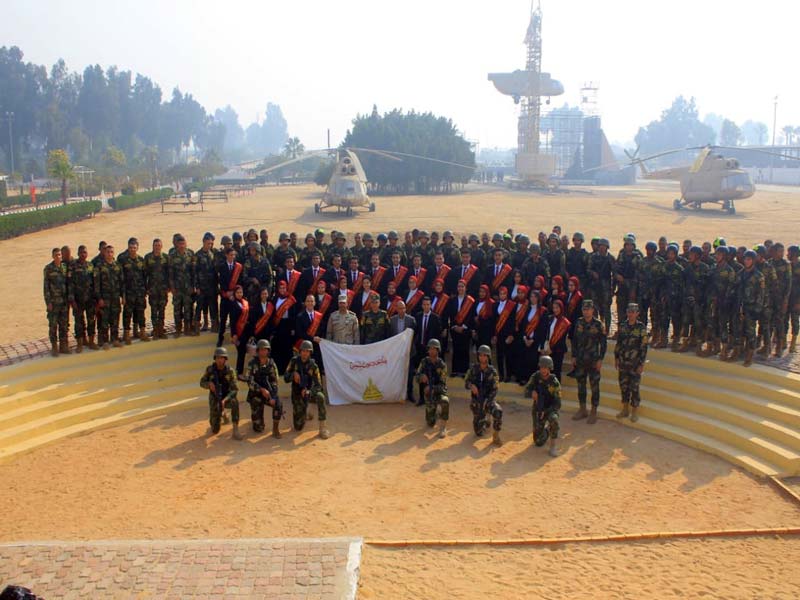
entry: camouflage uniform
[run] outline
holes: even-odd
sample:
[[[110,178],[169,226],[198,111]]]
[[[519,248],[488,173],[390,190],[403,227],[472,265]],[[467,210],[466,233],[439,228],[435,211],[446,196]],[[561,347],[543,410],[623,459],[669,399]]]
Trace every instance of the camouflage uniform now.
[[[471,385],[475,385],[481,393],[477,396],[471,395],[470,407],[473,415],[473,428],[476,435],[482,436],[488,426],[487,414],[492,415],[492,426],[495,431],[500,431],[502,426],[502,408],[496,400],[496,396],[498,389],[498,372],[492,365],[488,365],[485,371],[482,370],[479,363],[473,363],[465,375],[465,387],[469,390]]]
[[[647,257],[642,258],[637,269],[637,290],[638,302],[641,308],[640,317],[645,325],[651,320],[653,330],[658,331],[662,320],[660,310],[661,306],[658,300],[658,292],[664,261],[657,256]]]
[[[422,375],[428,375],[428,384],[420,384],[425,390],[425,419],[428,426],[433,428],[436,423],[438,406],[440,412],[439,417],[444,421],[449,420],[449,399],[447,395],[447,365],[439,356],[434,362],[429,356],[425,356],[420,362],[416,372],[416,377],[418,384]]]
[[[259,358],[255,357],[250,362],[248,368],[248,390],[247,401],[251,407],[251,419],[254,432],[264,432],[264,411],[267,401],[261,393],[262,388],[266,389],[275,403],[272,409],[272,421],[279,421],[283,415],[283,407],[278,395],[278,372],[276,364],[272,358],[268,358],[266,364],[262,364]]]
[[[661,267],[661,283],[659,295],[660,311],[662,316],[660,341],[663,346],[669,339],[668,334],[670,322],[672,323],[673,333],[673,341],[676,345],[679,341],[681,326],[681,312],[683,301],[684,278],[683,274],[684,268],[676,261],[672,263],[666,261]]]
[[[582,288],[586,287],[588,283],[587,277],[588,273],[587,269],[589,253],[583,248],[578,249],[571,246],[566,253],[566,262],[565,266],[569,277],[574,276],[578,278]]]
[[[169,281],[168,255],[163,252],[157,256],[151,252],[145,256],[145,283],[151,310],[151,321],[154,331],[154,337],[159,334],[163,335],[165,310],[168,301]]]
[[[68,277],[67,266],[63,261],[58,267],[53,261],[43,269],[43,288],[44,300],[47,307],[47,314],[49,329],[49,337],[54,353],[57,345],[63,353],[67,350],[68,338],[68,291],[67,287]]]
[[[114,261],[110,263],[104,261],[94,270],[94,281],[93,290],[96,303],[103,301],[104,305],[98,309],[98,319],[99,323],[98,332],[98,343],[102,345],[110,342],[117,342],[119,333],[119,323],[124,284],[122,269],[118,262]]]
[[[138,255],[134,259],[126,252],[124,258],[118,261],[122,269],[124,285],[123,290],[123,296],[125,300],[122,316],[123,328],[126,338],[126,342],[129,341],[129,333],[131,329],[131,321],[133,321],[134,336],[137,336],[137,327],[144,334],[145,328],[146,283],[144,257]]]
[[[384,340],[389,337],[389,319],[386,311],[380,310],[376,312],[368,310],[363,313],[361,320],[361,344],[368,344]]]
[[[781,348],[785,347],[787,331],[789,301],[792,290],[792,265],[785,259],[777,260],[773,259],[771,263],[777,279],[775,289],[775,295],[773,299],[773,320],[772,329]]]
[[[193,311],[193,294],[195,285],[194,253],[187,248],[183,255],[176,252],[169,256],[169,284],[173,292],[173,305],[176,335],[180,334],[184,325],[187,333],[192,332]]]
[[[724,261],[711,270],[707,288],[707,311],[709,318],[709,326],[710,334],[715,344],[720,343],[725,347],[730,343],[732,331],[731,317],[735,306],[736,282],[736,272],[727,262]]]
[[[618,364],[618,377],[623,405],[629,404],[633,407],[638,407],[640,403],[640,387],[641,375],[637,370],[645,365],[649,340],[646,327],[639,319],[634,325],[630,325],[627,318],[619,323],[618,337],[614,352],[615,360]]]
[[[206,325],[210,316],[213,331],[217,331],[219,318],[219,311],[217,285],[217,272],[216,268],[218,261],[217,254],[213,248],[207,251],[202,248],[195,253],[195,268],[196,286],[199,291],[194,314],[194,321],[199,325],[202,317]]]
[[[293,410],[293,426],[296,431],[302,430],[306,422],[309,403],[316,403],[318,410],[318,417],[320,421],[326,421],[326,407],[319,368],[313,358],[309,358],[306,362],[302,361],[299,355],[295,355],[291,359],[284,374],[284,381],[291,382],[291,395]],[[293,376],[295,372],[300,373],[301,384],[294,383]]]
[[[218,369],[215,363],[211,363],[206,369],[200,381],[200,388],[209,389],[209,421],[212,432],[216,434],[220,429],[223,411],[228,407],[231,411],[231,422],[237,425],[239,421],[239,411],[237,378],[234,369],[226,364],[222,370]],[[217,390],[216,394],[210,391],[209,383],[214,383]]]
[[[273,278],[273,271],[269,261],[262,257],[258,256],[254,259],[249,254],[243,265],[243,274],[242,283],[245,288],[245,297],[252,303],[257,303],[261,288],[264,287],[271,289]],[[253,279],[257,279],[257,283],[252,282]]]
[[[600,382],[601,374],[596,367],[596,363],[603,360],[607,348],[606,329],[603,323],[595,316],[588,324],[585,319],[580,318],[575,325],[572,347],[572,357],[576,361],[575,374],[578,385],[578,398],[581,408],[585,407],[587,393],[586,384],[588,378],[591,389],[591,405],[595,407],[599,406],[600,396]]]
[[[532,374],[525,387],[525,395],[530,398],[535,390],[537,398],[532,407],[532,414],[534,441],[537,446],[542,446],[547,441],[547,437],[557,439],[560,431],[559,416],[561,405],[561,388],[560,383],[554,373],[550,373],[549,377],[543,378],[538,370]],[[547,431],[549,436],[543,435]]]
[[[617,286],[616,295],[616,303],[618,323],[623,322],[626,318],[626,308],[629,302],[638,302],[638,274],[642,260],[640,255],[635,249],[630,255],[626,254],[624,250],[620,252],[618,259],[614,262],[614,277]],[[617,276],[621,276],[624,280],[621,282],[617,281]]]
[[[543,249],[542,257],[548,264],[551,278],[560,275],[565,282],[568,278],[566,276],[566,257],[564,252],[559,247],[552,251],[549,246]],[[548,285],[550,284],[551,279],[547,279]]]
[[[772,335],[772,323],[775,312],[775,306],[778,294],[778,279],[774,266],[769,262],[765,260],[758,263],[755,267],[763,274],[765,286],[764,308],[759,319],[759,336],[763,345],[763,352],[768,354],[771,343]]]
[[[737,282],[737,308],[741,311],[743,323],[743,337],[750,351],[756,348],[757,339],[756,332],[756,324],[763,314],[766,294],[765,279],[762,273],[754,266],[751,270],[743,269],[739,274]]]
[[[684,297],[682,305],[682,312],[681,329],[683,337],[690,336],[697,344],[702,344],[705,339],[706,332],[705,303],[705,292],[710,268],[704,263],[699,260],[696,264],[690,263],[684,268]]]
[[[590,255],[588,266],[590,297],[594,302],[598,314],[604,321],[606,330],[610,327],[611,321],[611,302],[613,286],[612,275],[615,269],[615,260],[611,254],[602,255],[598,252]]]
[[[69,284],[68,290],[69,301],[73,306],[73,316],[75,323],[74,331],[76,339],[82,339],[86,337],[93,338],[95,334],[95,328],[96,310],[93,291],[94,267],[92,263],[88,261],[84,263],[76,259],[71,264],[68,272]]]
[[[791,273],[791,283],[789,305],[791,320],[791,333],[794,339],[800,332],[800,261],[790,263]]]

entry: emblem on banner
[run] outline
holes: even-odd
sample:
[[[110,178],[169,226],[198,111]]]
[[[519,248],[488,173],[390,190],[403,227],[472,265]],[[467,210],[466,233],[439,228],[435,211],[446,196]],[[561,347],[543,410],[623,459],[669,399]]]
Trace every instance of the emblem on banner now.
[[[379,388],[373,382],[372,378],[369,378],[367,386],[365,388],[362,398],[364,402],[375,402],[379,401],[383,399],[383,395]]]

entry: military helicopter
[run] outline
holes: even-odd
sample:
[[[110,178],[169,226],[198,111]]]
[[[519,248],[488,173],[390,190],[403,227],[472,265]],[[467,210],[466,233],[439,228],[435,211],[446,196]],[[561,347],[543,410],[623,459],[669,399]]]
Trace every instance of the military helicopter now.
[[[418,159],[474,170],[475,167],[423,156],[394,151],[362,148],[327,149],[308,151],[297,157],[263,169],[255,169],[253,175],[262,175],[296,162],[303,161],[315,156],[329,156],[336,161],[325,190],[319,202],[314,205],[315,213],[321,213],[323,209],[335,207],[339,213],[343,209],[347,216],[352,216],[355,209],[366,208],[368,212],[375,212],[376,206],[369,196],[367,190],[368,178],[356,152],[371,153],[389,160],[401,162],[406,158]]]
[[[720,149],[759,152],[769,155],[796,160],[797,157],[768,151],[761,148],[707,145],[696,147],[670,150],[642,158],[638,157],[638,148],[632,153],[625,151],[631,165],[639,165],[644,179],[661,180],[676,180],[680,182],[681,196],[673,201],[673,208],[678,211],[685,207],[700,209],[703,204],[710,203],[718,204],[730,214],[736,214],[735,201],[751,197],[755,192],[755,186],[749,174],[741,168],[738,159],[724,156],[714,150]],[[645,162],[688,150],[701,150],[692,165],[654,170],[647,170]]]

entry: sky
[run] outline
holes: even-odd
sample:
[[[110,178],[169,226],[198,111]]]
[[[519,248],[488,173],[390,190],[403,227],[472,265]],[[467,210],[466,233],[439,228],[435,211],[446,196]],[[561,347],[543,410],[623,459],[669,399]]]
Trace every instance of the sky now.
[[[524,68],[525,50],[523,43],[531,8],[530,0],[404,0],[400,3],[377,0],[216,1],[200,0],[2,0],[6,20],[0,44],[20,46],[27,61],[50,65],[62,57],[73,71],[91,64],[112,65],[151,77],[168,97],[175,86],[191,94],[211,112],[230,103],[244,127],[263,115],[267,101],[281,105],[292,135],[300,137],[308,149],[325,147],[328,128],[334,145],[341,141],[356,114],[370,112],[374,103],[382,113],[395,108],[431,112],[451,118],[465,137],[483,147],[516,147],[516,108],[512,99],[496,92],[486,74]],[[579,103],[581,86],[590,81],[599,86],[598,105],[608,139],[630,146],[639,127],[658,117],[677,95],[695,96],[701,115],[711,111],[736,121],[761,120],[772,129],[774,98],[778,95],[777,126],[800,125],[800,82],[793,67],[798,50],[794,30],[800,20],[800,3],[783,0],[762,0],[756,4],[737,0],[543,0],[543,69],[564,84],[565,95],[552,99],[552,106]]]

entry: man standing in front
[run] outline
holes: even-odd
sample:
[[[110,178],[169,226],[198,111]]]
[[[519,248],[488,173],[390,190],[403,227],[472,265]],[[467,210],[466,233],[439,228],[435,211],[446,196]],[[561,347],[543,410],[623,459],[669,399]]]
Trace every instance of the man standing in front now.
[[[629,303],[626,309],[626,320],[618,323],[618,337],[614,352],[615,362],[615,367],[618,371],[619,382],[622,398],[622,410],[617,414],[617,418],[625,418],[629,416],[632,422],[636,422],[638,418],[638,408],[640,404],[640,383],[645,364],[649,340],[646,327],[639,319],[639,306],[635,303]]]
[[[340,294],[338,298],[338,310],[329,317],[325,339],[340,344],[355,345],[360,343],[359,323],[355,313],[349,310],[347,306],[348,298],[347,294]]]
[[[397,313],[390,318],[389,323],[390,336],[398,335],[402,333],[407,329],[416,330],[416,323],[415,319],[406,313],[406,304],[401,300],[396,303]],[[407,381],[407,401],[414,404],[413,387],[413,383],[414,373],[420,359],[413,344],[412,345],[409,358],[409,365]]]
[[[362,344],[369,344],[381,341],[389,337],[389,321],[387,312],[380,309],[380,298],[377,294],[373,294],[370,303],[369,309],[362,314],[360,336]]]
[[[600,383],[602,363],[607,349],[606,329],[602,321],[594,316],[594,302],[588,299],[583,301],[582,308],[582,317],[575,326],[572,349],[573,365],[578,385],[579,410],[573,415],[573,420],[580,420],[588,417],[587,423],[592,424],[596,423],[600,397]],[[591,413],[587,412],[586,406],[587,394],[587,377],[591,387]]]
[[[131,323],[133,327],[133,336],[138,338],[142,341],[150,341],[146,334],[145,325],[146,291],[146,271],[144,259],[138,252],[139,244],[137,238],[129,238],[128,243],[128,249],[123,260],[118,261],[122,268],[124,287],[124,296],[125,300],[123,312],[123,320],[124,342],[127,346],[131,344]]]
[[[201,388],[209,390],[209,420],[212,434],[219,434],[225,408],[230,408],[233,429],[232,438],[236,440],[243,440],[238,428],[239,416],[239,410],[237,394],[238,390],[236,373],[227,363],[228,356],[226,348],[219,347],[215,349],[213,363],[207,367],[200,381]]]
[[[122,269],[114,256],[114,249],[112,245],[106,245],[103,251],[106,259],[95,269],[93,290],[98,308],[98,343],[105,350],[109,350],[109,340],[115,348],[123,346],[118,338],[121,307],[124,302],[123,291],[123,280]]]
[[[51,252],[52,260],[43,270],[43,288],[49,327],[49,337],[51,345],[51,355],[55,357],[62,353],[69,354],[67,333],[68,325],[68,311],[67,282],[68,276],[67,265],[62,262],[62,251],[58,248],[54,248]]]
[[[194,253],[187,248],[185,238],[180,234],[176,239],[175,253],[169,256],[169,273],[175,324],[175,338],[180,337],[182,330],[187,335],[194,335],[193,328],[193,296],[196,292],[194,261]]]

